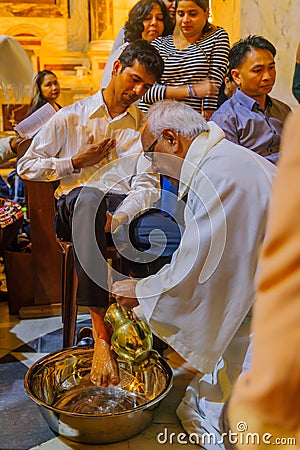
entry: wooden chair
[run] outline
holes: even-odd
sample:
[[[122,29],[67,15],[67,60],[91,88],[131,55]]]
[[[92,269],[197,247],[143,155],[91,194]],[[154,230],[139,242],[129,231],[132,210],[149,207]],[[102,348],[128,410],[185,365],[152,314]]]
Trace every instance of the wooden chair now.
[[[3,256],[6,249],[14,238],[15,238],[18,233],[18,231],[22,225],[23,220],[23,216],[13,223],[4,228],[0,228],[0,257],[2,257]]]
[[[63,326],[63,348],[73,346],[76,329],[77,311],[76,299],[77,279],[75,270],[72,243],[59,240],[56,236],[54,228],[54,217],[56,209],[55,203],[54,192],[58,184],[57,182],[52,182],[30,181],[25,180],[24,182],[27,194],[27,203],[30,225],[30,230],[32,246],[32,258],[34,277],[34,304],[38,309],[43,305],[56,305],[61,302],[61,310]],[[107,257],[113,261],[113,266],[118,270],[119,266],[120,256],[115,247],[107,247]],[[29,147],[31,140],[26,140],[19,145],[18,152],[18,157],[21,157]]]
[[[74,264],[73,252],[70,251],[65,254],[65,258],[63,278],[63,291],[64,295],[62,303],[63,340],[63,349],[74,345],[74,341],[75,337],[77,313],[78,309],[76,303],[76,297],[77,279]],[[114,246],[107,246],[107,259],[111,261],[111,265],[115,270],[120,271],[121,265],[121,257],[117,250]]]

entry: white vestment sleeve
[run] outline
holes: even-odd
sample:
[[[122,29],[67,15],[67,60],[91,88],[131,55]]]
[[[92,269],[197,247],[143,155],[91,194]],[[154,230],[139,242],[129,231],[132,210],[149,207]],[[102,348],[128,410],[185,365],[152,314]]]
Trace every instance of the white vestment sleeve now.
[[[186,228],[179,248],[173,256],[171,263],[155,275],[138,282],[136,289],[137,297],[146,318],[155,333],[171,346],[194,367],[204,373],[211,372],[243,321],[252,305],[255,291],[254,282],[260,246],[264,237],[266,216],[270,189],[270,179],[262,174],[256,156],[241,154],[246,158],[245,163],[233,179],[231,166],[235,158],[239,157],[238,152],[248,152],[234,145],[232,158],[222,156],[220,150],[216,154],[221,156],[214,159],[214,151],[210,152],[202,172],[195,176],[189,194],[185,216]]]

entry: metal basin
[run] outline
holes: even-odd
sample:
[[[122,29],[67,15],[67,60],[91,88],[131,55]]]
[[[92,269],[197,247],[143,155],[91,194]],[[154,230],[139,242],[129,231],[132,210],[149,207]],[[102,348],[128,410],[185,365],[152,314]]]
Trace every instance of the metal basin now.
[[[169,366],[162,358],[150,369],[144,372],[132,374],[130,364],[119,361],[121,383],[116,387],[100,388],[91,383],[89,379],[93,352],[92,348],[76,347],[47,355],[31,366],[26,374],[24,383],[27,393],[38,405],[48,424],[54,432],[74,441],[93,444],[110,443],[128,439],[146,429],[152,422],[154,409],[158,404],[168,393],[172,385],[172,372]]]

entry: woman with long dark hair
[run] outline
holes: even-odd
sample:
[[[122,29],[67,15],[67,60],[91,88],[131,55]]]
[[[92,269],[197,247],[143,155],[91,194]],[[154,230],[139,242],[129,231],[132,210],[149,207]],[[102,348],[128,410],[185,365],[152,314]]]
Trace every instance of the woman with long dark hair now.
[[[33,87],[32,98],[30,104],[30,108],[29,115],[37,110],[46,103],[50,103],[57,112],[61,107],[56,101],[60,94],[60,86],[58,80],[56,76],[52,71],[48,70],[44,70],[38,72],[35,77]]]
[[[103,73],[101,81],[101,87],[105,88],[108,84],[111,78],[113,64],[118,58],[127,44],[141,38],[151,42],[158,37],[165,36],[173,32],[173,23],[171,19],[167,8],[162,0],[141,0],[130,10],[127,22],[125,23],[124,30],[124,37],[125,41],[123,44],[110,54]]]
[[[32,94],[28,116],[29,116],[48,102],[57,111],[62,108],[56,101],[60,94],[60,86],[56,75],[52,71],[44,70],[37,73],[33,81],[32,90]],[[21,204],[25,204],[25,192],[23,182],[17,174],[17,170],[13,170],[8,176],[8,180],[10,185],[10,196]]]
[[[126,42],[125,39],[125,26],[123,26],[120,30],[115,39],[112,47],[111,54],[115,51],[122,45]],[[175,0],[163,0],[163,2],[167,9],[169,13],[169,15],[171,19],[173,28],[174,28],[176,16],[175,7]],[[169,32],[170,33],[172,32],[172,28]],[[170,26],[169,25],[167,26],[166,24],[166,28]]]
[[[142,38],[150,42],[160,36],[165,36],[173,32],[173,24],[166,6],[162,0],[141,0],[129,11],[128,19],[124,27],[124,32],[125,42],[130,42]]]

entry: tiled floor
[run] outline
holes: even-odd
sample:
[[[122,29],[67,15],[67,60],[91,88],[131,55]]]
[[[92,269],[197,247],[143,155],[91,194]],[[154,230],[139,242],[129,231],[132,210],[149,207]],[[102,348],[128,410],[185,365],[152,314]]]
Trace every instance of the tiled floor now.
[[[192,444],[180,444],[177,440],[178,434],[183,432],[175,413],[176,408],[183,394],[185,387],[194,374],[192,370],[171,350],[166,351],[165,358],[173,369],[174,377],[173,387],[168,395],[155,410],[153,423],[147,430],[130,440],[112,444],[96,445],[78,444],[55,435],[48,426],[45,420],[40,413],[37,406],[27,395],[23,383],[26,370],[38,359],[50,352],[60,350],[62,341],[62,325],[59,317],[53,317],[45,319],[33,319],[21,320],[16,316],[9,316],[6,302],[0,302],[0,446],[0,450],[45,449],[61,450],[70,449],[86,450],[90,449],[127,450],[156,450],[166,448],[177,450],[183,447],[187,449],[196,447]],[[171,433],[175,433],[174,438],[165,443],[162,434],[160,443],[156,436],[167,431],[169,437]],[[89,315],[80,315],[78,321],[78,327],[89,323]]]

